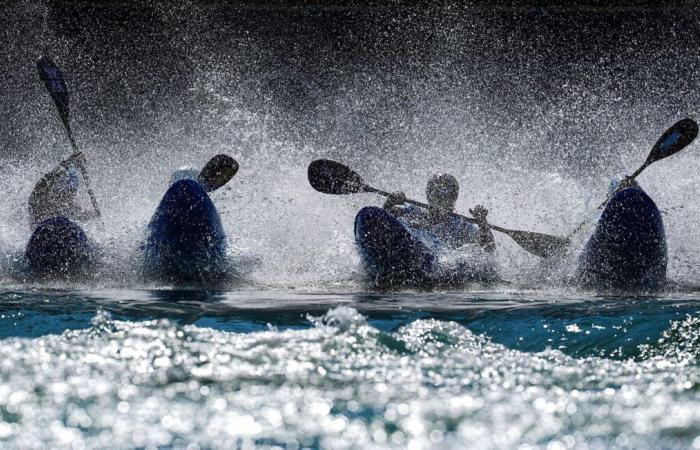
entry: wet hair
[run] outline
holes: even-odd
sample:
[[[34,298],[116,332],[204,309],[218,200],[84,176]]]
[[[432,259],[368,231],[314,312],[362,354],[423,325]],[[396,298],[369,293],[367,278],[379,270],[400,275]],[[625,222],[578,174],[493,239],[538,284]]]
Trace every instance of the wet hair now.
[[[455,177],[449,174],[444,174],[438,173],[431,177],[427,184],[426,195],[429,203],[432,206],[449,209],[453,209],[457,200],[459,192],[459,185]]]

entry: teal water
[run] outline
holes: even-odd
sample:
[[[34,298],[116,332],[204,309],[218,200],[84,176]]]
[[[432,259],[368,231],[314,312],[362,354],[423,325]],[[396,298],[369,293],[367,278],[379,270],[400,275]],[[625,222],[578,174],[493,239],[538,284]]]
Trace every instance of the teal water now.
[[[349,292],[133,290],[20,290],[4,290],[0,295],[0,444],[16,448],[381,448],[465,448],[686,448],[700,445],[700,364],[700,304],[695,293],[672,293],[651,297],[596,297],[579,293],[503,290],[439,293],[383,293]]]

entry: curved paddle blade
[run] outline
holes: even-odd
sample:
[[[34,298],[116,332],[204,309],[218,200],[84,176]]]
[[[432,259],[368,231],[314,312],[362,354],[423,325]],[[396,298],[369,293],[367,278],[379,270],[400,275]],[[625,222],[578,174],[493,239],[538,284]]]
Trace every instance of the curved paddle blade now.
[[[218,154],[211,159],[202,169],[199,174],[197,181],[202,185],[206,192],[211,192],[221,187],[233,178],[239,169],[239,165],[235,159],[225,154]]]
[[[535,255],[543,258],[547,258],[563,254],[571,243],[568,239],[556,236],[549,235],[541,233],[512,230],[499,229],[498,231],[502,231],[513,239],[519,245],[527,251]]]
[[[695,139],[698,134],[698,124],[692,119],[686,118],[676,123],[661,136],[655,144],[648,157],[646,163],[647,165],[676,153],[691,143]]]
[[[49,57],[45,56],[37,61],[37,68],[40,79],[44,82],[45,86],[49,92],[57,107],[62,120],[67,128],[69,123],[69,97],[67,87],[60,71],[54,62]]]
[[[308,179],[312,187],[317,191],[328,194],[339,195],[356,193],[365,191],[366,186],[360,175],[341,163],[331,160],[320,159],[311,162],[308,168]]]

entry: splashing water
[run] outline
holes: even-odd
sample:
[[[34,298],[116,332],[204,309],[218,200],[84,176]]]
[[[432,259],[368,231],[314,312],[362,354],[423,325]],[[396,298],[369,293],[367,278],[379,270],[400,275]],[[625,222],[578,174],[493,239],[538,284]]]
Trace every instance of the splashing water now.
[[[6,114],[0,124],[0,285],[0,446],[14,448],[434,448],[700,448],[698,401],[698,262],[697,144],[647,170],[638,180],[663,211],[669,250],[669,277],[678,289],[650,297],[599,297],[560,286],[576,262],[547,266],[503,236],[496,236],[498,268],[506,283],[456,292],[367,293],[361,281],[352,230],[354,216],[363,205],[380,205],[383,199],[366,193],[337,198],[315,192],[306,181],[306,166],[315,158],[333,158],[352,166],[371,185],[422,200],[426,180],[435,172],[451,172],[460,180],[459,212],[484,203],[493,224],[566,236],[584,218],[593,223],[611,177],[634,172],[664,129],[682,117],[699,118],[697,7],[526,8],[481,2],[416,9],[390,6],[285,7],[203,2],[151,2],[147,5],[17,0],[5,9],[0,21],[5,71],[0,80]],[[86,228],[101,248],[104,263],[86,283],[37,284],[24,281],[20,263],[30,233],[26,202],[35,182],[71,152],[53,105],[35,75],[34,62],[49,53],[63,70],[71,95],[71,124],[84,154],[105,221]],[[215,153],[231,153],[241,166],[231,183],[212,194],[228,234],[231,260],[244,276],[219,291],[179,290],[147,284],[138,274],[139,250],[146,225],[165,190],[172,170],[186,164],[200,167]]]
[[[106,267],[96,278],[97,285],[132,286],[142,282],[133,268],[144,227],[167,186],[170,171],[184,164],[201,165],[217,152],[231,153],[242,165],[239,173],[226,189],[212,194],[229,233],[232,252],[262,259],[251,279],[265,287],[352,283],[358,262],[352,239],[352,218],[360,206],[381,202],[376,196],[328,197],[313,191],[305,180],[305,168],[314,157],[333,157],[354,166],[372,184],[422,199],[425,180],[436,171],[452,171],[461,182],[459,212],[481,202],[491,209],[491,222],[515,228],[565,235],[603,199],[609,179],[619,173],[631,173],[643,160],[659,134],[679,117],[696,115],[699,91],[686,86],[699,64],[694,41],[694,9],[671,9],[664,15],[631,9],[619,16],[575,10],[531,12],[532,30],[523,28],[519,10],[462,6],[403,13],[389,8],[313,9],[218,9],[210,5],[150,6],[143,9],[18,2],[6,17],[9,79],[5,82],[11,112],[7,123],[6,162],[0,170],[3,198],[1,248],[10,260],[19,258],[28,237],[25,202],[35,181],[70,151],[58,118],[32,69],[37,54],[51,53],[65,72],[72,97],[72,125],[86,154],[105,218],[105,229],[91,231],[105,249]],[[697,227],[690,226],[698,213],[693,197],[697,153],[692,146],[684,152],[647,170],[639,180],[664,211],[670,252],[670,278],[682,284],[697,285]],[[537,261],[505,237],[498,236],[498,260],[506,280],[550,279]],[[130,15],[133,29],[126,36],[120,26],[124,14]],[[290,34],[281,39],[280,20]],[[640,40],[638,30],[656,38]],[[23,40],[8,41],[13,34],[22,34]]]

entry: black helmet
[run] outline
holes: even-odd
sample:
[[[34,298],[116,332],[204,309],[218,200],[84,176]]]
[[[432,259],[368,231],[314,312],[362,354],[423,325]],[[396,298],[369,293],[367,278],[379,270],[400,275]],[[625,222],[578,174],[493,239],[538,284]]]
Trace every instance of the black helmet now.
[[[449,174],[434,174],[428,182],[426,192],[427,198],[430,205],[445,209],[453,209],[457,200],[459,191],[459,185],[455,177]]]

